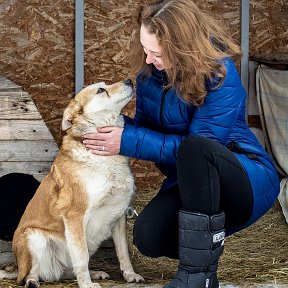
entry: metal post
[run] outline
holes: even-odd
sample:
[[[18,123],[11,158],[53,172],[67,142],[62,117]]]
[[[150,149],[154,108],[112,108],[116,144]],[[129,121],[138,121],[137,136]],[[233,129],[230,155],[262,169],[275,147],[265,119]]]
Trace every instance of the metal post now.
[[[242,51],[241,66],[241,80],[245,90],[248,95],[249,88],[248,90],[249,80],[249,0],[241,0],[241,47]]]
[[[76,0],[75,3],[75,96],[84,86],[84,0]]]

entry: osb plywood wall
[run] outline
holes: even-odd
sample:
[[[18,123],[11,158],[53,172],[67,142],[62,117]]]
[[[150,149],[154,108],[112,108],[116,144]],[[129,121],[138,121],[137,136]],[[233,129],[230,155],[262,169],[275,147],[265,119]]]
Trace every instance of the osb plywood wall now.
[[[0,5],[0,73],[23,87],[30,94],[57,142],[61,143],[60,124],[63,110],[74,94],[74,1],[66,0],[51,1],[47,0],[1,0]],[[99,81],[114,82],[135,75],[129,75],[129,61],[128,52],[130,48],[131,36],[135,31],[135,10],[138,4],[145,2],[138,0],[90,0],[85,2],[85,85]],[[250,5],[250,56],[263,55],[268,58],[288,58],[288,5],[286,0],[251,0]],[[240,0],[198,0],[199,5],[213,12],[216,17],[223,20],[235,39],[239,42],[240,32]],[[161,177],[158,172],[154,170],[150,164],[137,161],[132,162],[138,180],[150,177],[149,185],[144,187],[150,189],[157,186],[157,182]],[[125,109],[128,114],[133,115],[135,100]]]

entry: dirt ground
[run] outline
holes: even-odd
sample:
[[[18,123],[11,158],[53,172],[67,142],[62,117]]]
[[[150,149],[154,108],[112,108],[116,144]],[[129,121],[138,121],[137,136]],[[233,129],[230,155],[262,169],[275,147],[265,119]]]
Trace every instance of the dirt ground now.
[[[287,239],[288,231],[288,227],[278,203],[276,203],[272,209],[255,224],[245,230],[226,238],[224,253],[220,260],[219,271],[219,279],[221,283],[226,283],[225,288],[242,287],[252,287],[251,282],[258,285],[254,287],[277,288],[288,288],[288,244]],[[90,268],[98,270],[102,270],[110,274],[111,280],[101,280],[100,283],[104,288],[118,287],[129,288],[138,288],[163,285],[168,282],[174,275],[177,268],[178,262],[164,257],[154,259],[143,256],[132,243],[132,232],[134,219],[128,219],[128,235],[130,255],[135,271],[143,276],[147,282],[143,285],[127,286],[120,274],[118,261],[116,257],[115,250],[111,241],[104,243],[103,247],[93,256],[90,262]],[[75,281],[68,281],[59,283],[46,283],[40,286],[46,288],[63,288],[76,287]],[[5,287],[18,287],[15,281],[0,281],[0,288]],[[143,206],[146,202],[144,195],[146,199],[152,197],[148,193],[146,194],[141,191],[141,195],[136,195],[137,198],[142,196]],[[138,200],[135,208],[139,212],[142,208]]]
[[[126,283],[118,282],[116,281],[107,280],[98,282],[101,286],[103,288],[159,288],[163,287],[164,284],[156,284],[148,283],[144,284]],[[224,284],[220,284],[220,288],[288,288],[288,284],[252,284],[236,285]],[[69,282],[65,283],[49,284],[41,284],[41,288],[63,288],[76,287],[76,282]],[[6,282],[0,282],[0,288],[10,288],[19,287],[21,286],[16,286],[12,283],[8,281]]]

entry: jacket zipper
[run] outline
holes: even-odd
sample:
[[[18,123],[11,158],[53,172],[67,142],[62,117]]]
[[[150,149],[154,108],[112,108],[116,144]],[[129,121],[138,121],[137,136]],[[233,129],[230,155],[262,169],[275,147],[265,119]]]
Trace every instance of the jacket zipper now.
[[[165,88],[162,94],[161,99],[160,115],[160,125],[162,129],[163,126],[163,113],[164,109],[165,97],[169,89],[167,89]]]

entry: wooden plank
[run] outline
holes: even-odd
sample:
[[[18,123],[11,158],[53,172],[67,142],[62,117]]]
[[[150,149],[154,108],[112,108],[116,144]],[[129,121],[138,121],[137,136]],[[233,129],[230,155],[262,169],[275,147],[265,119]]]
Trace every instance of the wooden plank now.
[[[57,143],[51,140],[27,141],[22,140],[16,141],[11,141],[0,141],[0,161],[8,162],[42,161],[53,161],[55,157],[58,152],[58,148]],[[0,162],[0,166],[2,163]]]
[[[10,97],[8,98],[16,98],[16,100],[19,99],[28,100],[32,100],[31,96],[27,92],[23,91],[15,91],[13,90],[9,91],[5,91],[1,90],[1,85],[0,88],[0,100],[2,100],[2,96],[4,98]]]
[[[9,264],[15,262],[15,257],[13,252],[12,251],[12,242],[8,241],[6,241],[0,240],[0,265],[2,265]]]
[[[41,115],[35,105],[29,94],[25,92],[0,92],[0,119],[42,119]]]
[[[11,264],[15,262],[15,257],[13,252],[2,252],[4,253],[0,253],[0,265]]]
[[[8,241],[4,241],[0,239],[0,253],[5,252],[11,252],[12,250],[12,242]]]
[[[32,175],[36,180],[41,181],[48,173],[53,162],[52,161],[48,162],[49,161],[43,162],[38,162],[34,161],[36,162],[0,162],[0,177],[10,173],[24,173],[30,175]]]
[[[33,141],[38,140],[55,140],[45,124],[43,120],[0,120],[0,140],[29,140]]]
[[[4,76],[0,76],[0,91],[21,91],[22,89],[22,87],[14,83],[5,77]]]

